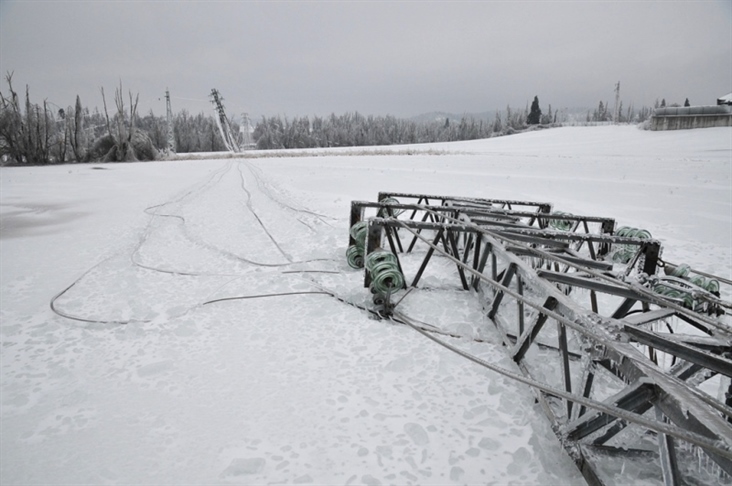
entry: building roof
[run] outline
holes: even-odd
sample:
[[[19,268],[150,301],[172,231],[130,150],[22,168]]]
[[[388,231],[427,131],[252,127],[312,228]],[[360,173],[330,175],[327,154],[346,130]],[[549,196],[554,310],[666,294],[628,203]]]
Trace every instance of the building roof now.
[[[717,99],[717,104],[732,104],[732,93],[730,93]]]

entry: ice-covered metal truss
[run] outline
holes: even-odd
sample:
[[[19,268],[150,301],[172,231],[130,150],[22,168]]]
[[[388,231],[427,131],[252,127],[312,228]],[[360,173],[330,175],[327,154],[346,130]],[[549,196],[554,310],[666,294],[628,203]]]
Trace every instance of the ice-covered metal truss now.
[[[723,288],[702,285],[699,280],[675,277],[675,266],[663,261],[661,243],[651,238],[618,236],[614,219],[554,212],[550,203],[380,192],[377,202],[352,201],[350,226],[368,220],[368,229],[363,249],[365,256],[382,249],[397,255],[396,265],[404,276],[402,290],[418,286],[436,260],[454,265],[455,285],[478,296],[520,373],[520,380],[532,386],[559,439],[590,484],[611,484],[621,477],[626,484],[636,481],[638,474],[665,484],[725,484],[732,481],[732,330],[730,324],[729,281],[717,276],[714,281]],[[387,299],[380,311],[389,317],[409,321],[393,303],[397,299]],[[371,283],[371,273],[365,270],[365,287]],[[359,244],[351,235],[349,245]]]
[[[223,98],[217,89],[212,89],[211,94],[211,101],[217,114],[217,125],[224,144],[229,151],[236,153],[240,152],[239,144],[233,134],[233,131],[223,105]]]
[[[173,118],[169,91],[166,87],[165,97],[166,101],[166,120],[167,142],[166,148],[165,150],[168,156],[176,152],[175,139]]]

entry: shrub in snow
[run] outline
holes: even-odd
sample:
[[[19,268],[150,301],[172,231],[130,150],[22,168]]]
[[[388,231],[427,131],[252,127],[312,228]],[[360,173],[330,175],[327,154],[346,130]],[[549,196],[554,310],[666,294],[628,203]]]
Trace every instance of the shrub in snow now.
[[[92,151],[92,160],[99,160],[105,162],[130,162],[142,160],[156,160],[157,152],[149,136],[136,128],[134,124],[139,95],[134,100],[130,92],[130,111],[128,117],[126,113],[121,84],[115,91],[115,103],[118,110],[111,123],[107,110],[106,101],[103,88],[102,93],[108,134],[96,142]]]
[[[158,157],[158,152],[154,146],[152,141],[147,134],[139,130],[133,129],[131,136],[128,140],[117,141],[114,136],[108,134],[98,139],[94,144],[90,152],[90,159],[102,162],[121,162],[144,161],[156,160]]]

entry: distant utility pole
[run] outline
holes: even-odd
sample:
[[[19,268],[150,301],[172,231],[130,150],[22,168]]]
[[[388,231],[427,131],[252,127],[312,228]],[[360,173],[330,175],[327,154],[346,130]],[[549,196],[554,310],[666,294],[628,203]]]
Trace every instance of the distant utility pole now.
[[[224,143],[229,151],[237,153],[240,151],[238,144],[237,144],[232,132],[231,126],[226,116],[222,102],[223,102],[223,98],[220,94],[217,89],[212,89],[211,96],[212,102],[218,115],[217,122],[218,127]]]
[[[251,138],[251,125],[248,113],[242,113],[242,118],[241,131],[243,136],[243,140],[242,145],[245,149],[251,148],[252,141]]]
[[[166,109],[167,131],[167,151],[169,155],[176,152],[174,132],[172,111],[169,91],[166,87],[165,99],[166,97]]]
[[[615,87],[615,91],[616,95],[615,100],[614,121],[615,124],[619,123],[620,114],[619,111],[619,97],[620,87],[620,83],[619,80]]]

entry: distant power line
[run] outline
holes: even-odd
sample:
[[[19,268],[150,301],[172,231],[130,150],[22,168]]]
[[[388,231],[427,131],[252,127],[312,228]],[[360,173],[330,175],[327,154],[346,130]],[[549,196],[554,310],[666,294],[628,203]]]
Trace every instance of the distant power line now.
[[[172,99],[176,99],[190,101],[202,102],[206,103],[210,103],[210,100],[200,99],[187,98],[183,97],[171,96]]]

